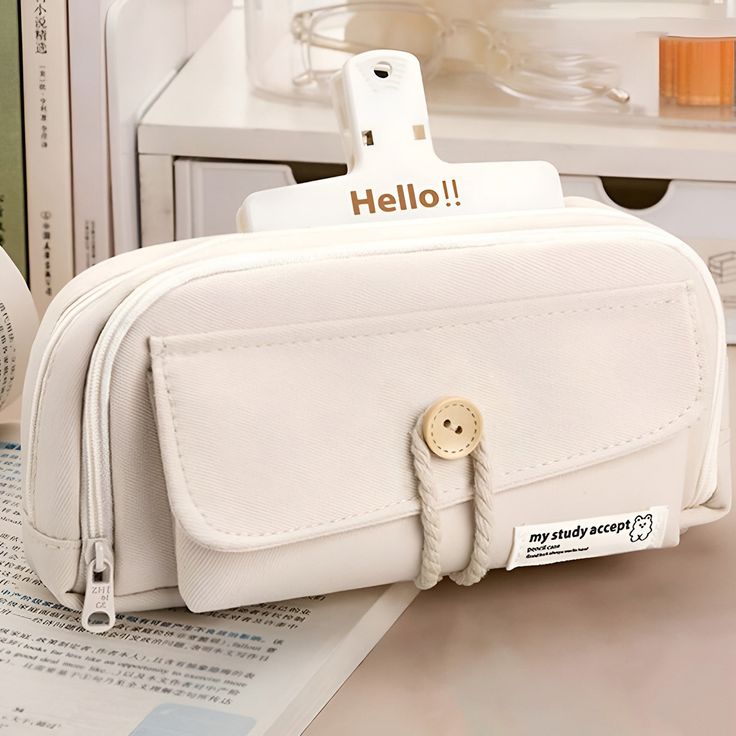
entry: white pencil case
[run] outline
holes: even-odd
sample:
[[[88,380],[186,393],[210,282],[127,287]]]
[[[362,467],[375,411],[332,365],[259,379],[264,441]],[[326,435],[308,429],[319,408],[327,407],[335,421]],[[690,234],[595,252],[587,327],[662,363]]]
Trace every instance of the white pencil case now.
[[[78,276],[54,301],[41,324],[26,381],[23,416],[25,549],[32,566],[63,605],[81,610],[88,628],[105,630],[118,612],[184,605],[201,611],[413,579],[421,573],[462,571],[473,554],[489,568],[544,563],[577,555],[544,541],[553,523],[564,540],[593,527],[600,535],[581,556],[677,544],[682,529],[717,519],[730,508],[724,319],[716,288],[702,261],[683,242],[633,217],[582,199],[570,199],[554,210],[226,236],[152,247],[111,259]],[[460,413],[470,406],[468,423],[435,415],[434,431],[419,437],[449,448],[447,456],[423,453],[415,429],[428,408],[445,397],[459,397]],[[450,435],[460,427],[469,443],[482,430],[484,456],[464,456]],[[599,537],[625,523],[616,540]],[[633,538],[643,519],[651,535]]]

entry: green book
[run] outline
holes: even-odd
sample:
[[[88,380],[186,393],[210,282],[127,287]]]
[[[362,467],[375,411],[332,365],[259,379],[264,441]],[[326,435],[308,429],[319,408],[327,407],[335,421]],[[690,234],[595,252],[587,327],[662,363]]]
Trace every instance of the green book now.
[[[28,266],[25,215],[25,196],[22,104],[21,70],[19,36],[19,5],[17,0],[0,0],[0,246],[5,249],[25,278],[28,279]]]

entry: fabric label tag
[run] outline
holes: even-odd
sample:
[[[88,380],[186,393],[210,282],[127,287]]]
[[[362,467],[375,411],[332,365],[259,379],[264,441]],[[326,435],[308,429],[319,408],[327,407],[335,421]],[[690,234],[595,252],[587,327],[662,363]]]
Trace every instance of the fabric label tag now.
[[[662,546],[669,510],[667,506],[655,506],[647,510],[616,515],[544,524],[515,526],[513,545],[506,567],[509,571],[517,567],[541,565],[570,560],[610,555]]]

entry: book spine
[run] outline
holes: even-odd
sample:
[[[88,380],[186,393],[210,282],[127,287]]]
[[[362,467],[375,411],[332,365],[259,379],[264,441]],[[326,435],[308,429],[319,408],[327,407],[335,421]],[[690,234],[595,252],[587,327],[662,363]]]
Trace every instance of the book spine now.
[[[71,117],[74,253],[76,273],[112,255],[112,243],[110,205],[110,182],[108,160],[108,127],[105,61],[105,20],[111,0],[68,0],[69,58]]]
[[[28,271],[25,214],[25,191],[23,149],[22,91],[20,60],[20,24],[18,0],[0,0],[0,88],[0,173],[0,246],[8,253],[23,276],[28,280]]]
[[[67,8],[65,0],[21,0],[21,32],[23,72],[26,171],[27,224],[31,292],[41,314],[52,298],[74,276],[73,247],[72,201],[67,24]]]

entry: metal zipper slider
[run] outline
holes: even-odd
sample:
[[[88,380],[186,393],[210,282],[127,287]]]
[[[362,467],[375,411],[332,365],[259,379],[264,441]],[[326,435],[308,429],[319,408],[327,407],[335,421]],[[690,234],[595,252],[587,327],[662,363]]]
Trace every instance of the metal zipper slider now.
[[[90,541],[86,555],[88,559],[86,579],[86,588],[83,605],[81,623],[86,630],[96,633],[102,633],[111,629],[115,623],[113,572],[113,556],[110,546],[105,540],[95,539]]]

